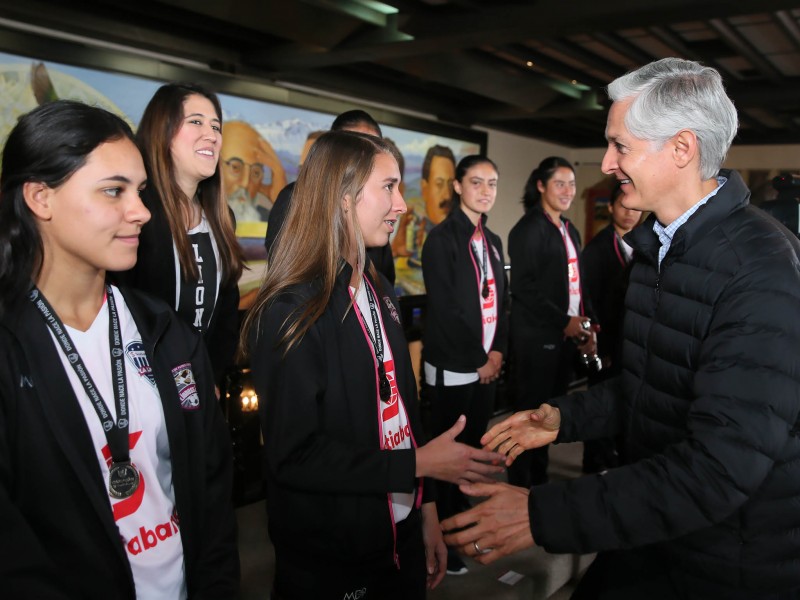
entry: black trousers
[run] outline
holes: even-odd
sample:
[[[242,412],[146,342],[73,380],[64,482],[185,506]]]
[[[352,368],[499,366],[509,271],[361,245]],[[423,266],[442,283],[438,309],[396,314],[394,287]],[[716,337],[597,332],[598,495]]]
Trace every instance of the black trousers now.
[[[516,389],[514,411],[535,409],[548,400],[566,394],[578,352],[572,341],[564,339],[562,331],[521,330],[512,332],[512,342],[514,346],[514,366]],[[547,482],[548,446],[527,451],[518,457],[508,470],[508,477],[511,484],[527,488]]]
[[[427,571],[421,524],[420,511],[414,508],[408,518],[397,524],[397,546],[400,568],[393,561],[390,552],[378,561],[346,562],[337,556],[292,555],[276,547],[276,571],[271,600],[423,600],[426,596]]]
[[[484,384],[475,382],[470,384],[457,386],[444,386],[443,383],[433,386],[426,385],[426,393],[431,400],[431,420],[432,436],[435,437],[452,427],[462,413],[466,416],[465,430],[455,439],[461,442],[477,448],[481,447],[480,440],[486,430],[493,408],[496,387],[496,383]],[[456,485],[436,480],[437,510],[440,520],[451,516],[468,508],[468,502]]]

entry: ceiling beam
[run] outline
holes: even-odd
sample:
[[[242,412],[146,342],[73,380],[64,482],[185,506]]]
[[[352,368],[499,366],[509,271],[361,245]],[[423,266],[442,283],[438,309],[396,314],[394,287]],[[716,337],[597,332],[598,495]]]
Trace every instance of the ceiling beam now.
[[[414,58],[387,60],[381,63],[391,68],[421,78],[423,86],[425,81],[438,82],[513,105],[534,109],[547,104],[560,95],[576,98],[580,98],[580,91],[572,84],[519,67],[483,52],[472,51],[437,55],[435,60]]]
[[[559,60],[545,53],[520,44],[509,45],[495,47],[498,52],[506,54],[523,63],[532,62],[534,68],[543,69],[555,75],[560,76],[567,80],[573,80],[585,85],[596,87],[603,87],[609,82],[589,75],[587,72]]]
[[[591,35],[593,38],[612,50],[626,57],[636,65],[643,65],[652,61],[655,57],[615,33],[598,32]]]
[[[604,104],[607,100],[604,94],[592,89],[584,92],[583,96],[580,100],[564,101],[555,101],[537,110],[533,110],[520,107],[507,105],[490,108],[483,108],[472,113],[469,109],[462,111],[467,114],[471,114],[474,121],[488,121],[495,122],[527,119],[532,121],[554,119],[569,119],[579,115],[585,115],[592,118],[599,114],[604,121],[607,108]]]
[[[611,80],[625,73],[626,69],[615,63],[602,58],[572,42],[562,39],[555,39],[546,41],[546,46],[579,62],[594,70],[600,71],[608,75]]]
[[[741,74],[734,69],[728,68],[706,53],[698,52],[696,48],[690,48],[681,37],[677,34],[668,26],[660,26],[648,28],[648,32],[663,43],[675,51],[676,55],[680,55],[687,60],[693,60],[715,68],[723,74],[723,77],[727,76],[739,80],[743,79]]]
[[[724,19],[717,18],[709,20],[709,24],[731,48],[745,58],[768,79],[776,83],[780,81],[782,76],[778,69],[773,65],[758,52],[747,39],[746,39]]]
[[[800,28],[797,21],[788,11],[777,11],[773,16],[774,19],[792,43],[796,51],[800,49]]]
[[[487,44],[494,45],[535,39],[540,40],[551,39],[557,31],[559,37],[580,34],[591,34],[597,32],[599,23],[615,30],[631,27],[650,27],[668,22],[715,18],[721,13],[729,16],[795,8],[797,0],[739,0],[732,4],[726,0],[710,0],[704,3],[693,0],[651,0],[645,4],[638,0],[618,0],[613,3],[605,3],[594,0],[572,0],[568,10],[554,11],[549,2],[515,6],[499,6],[488,4],[481,10],[443,17],[436,17],[427,12],[422,15],[412,14],[402,31],[414,37],[413,41],[340,48],[331,47],[312,54],[299,52],[300,48],[292,45],[281,49],[267,49],[251,54],[247,60],[266,69],[292,68],[314,68],[339,64],[435,54],[446,48],[454,51]]]

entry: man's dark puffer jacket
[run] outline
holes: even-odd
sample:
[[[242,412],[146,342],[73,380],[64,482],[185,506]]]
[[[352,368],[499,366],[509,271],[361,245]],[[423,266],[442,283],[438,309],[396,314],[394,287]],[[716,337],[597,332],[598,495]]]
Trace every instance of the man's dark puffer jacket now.
[[[749,192],[737,172],[721,171],[728,182],[678,230],[659,271],[657,261],[659,242],[652,230],[653,217],[625,238],[640,252],[632,271],[626,303],[623,375],[584,393],[557,401],[563,420],[558,442],[594,438],[624,432],[632,464],[597,476],[533,488],[529,502],[532,532],[537,543],[554,552],[581,552],[634,547],[658,557],[672,580],[691,597],[713,598],[754,597],[760,594],[800,588],[800,266],[798,240],[759,209],[748,206]]]

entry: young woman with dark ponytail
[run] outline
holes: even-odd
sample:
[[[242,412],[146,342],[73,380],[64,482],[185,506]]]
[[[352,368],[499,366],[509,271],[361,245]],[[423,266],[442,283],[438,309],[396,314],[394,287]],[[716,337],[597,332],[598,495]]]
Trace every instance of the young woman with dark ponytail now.
[[[511,290],[512,294],[511,325],[516,391],[515,411],[532,409],[551,398],[565,394],[577,359],[577,340],[582,352],[591,355],[595,350],[595,337],[585,326],[591,314],[587,298],[583,293],[580,253],[581,245],[580,235],[574,226],[563,214],[570,207],[576,192],[574,167],[563,157],[547,157],[532,172],[525,186],[523,201],[526,212],[509,233],[509,254],[511,262]],[[548,448],[544,447],[524,453],[509,468],[509,482],[526,487],[547,482]]]
[[[486,227],[487,216],[496,201],[498,178],[497,166],[487,157],[472,155],[462,159],[456,167],[454,183],[454,206],[445,220],[431,230],[423,248],[423,272],[427,296],[427,309],[423,343],[425,390],[431,400],[433,436],[448,430],[461,415],[466,416],[466,426],[458,440],[480,449],[480,438],[486,430],[494,402],[494,397],[508,338],[508,296],[501,239]],[[456,485],[441,480],[437,485],[437,508],[441,519],[448,518],[464,508],[467,501]],[[448,556],[448,574],[463,574],[467,569],[457,554],[451,551]]]

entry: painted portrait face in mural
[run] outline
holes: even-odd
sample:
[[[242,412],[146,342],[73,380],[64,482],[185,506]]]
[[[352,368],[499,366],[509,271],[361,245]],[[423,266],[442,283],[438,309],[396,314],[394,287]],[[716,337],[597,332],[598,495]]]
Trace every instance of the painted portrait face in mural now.
[[[420,184],[422,197],[425,202],[427,217],[434,225],[440,223],[448,214],[452,203],[453,185],[455,174],[455,160],[452,152],[449,148],[442,146],[433,146],[430,150],[423,167],[422,178]]]
[[[286,175],[278,157],[270,143],[249,123],[242,121],[228,121],[223,124],[223,142],[221,152],[221,167],[224,195],[230,201],[242,189],[249,190],[254,197],[256,191],[273,201],[286,183]],[[265,169],[271,171],[271,179],[269,183],[260,181],[258,185],[248,185],[252,177],[264,176]],[[261,168],[252,168],[257,165]]]

